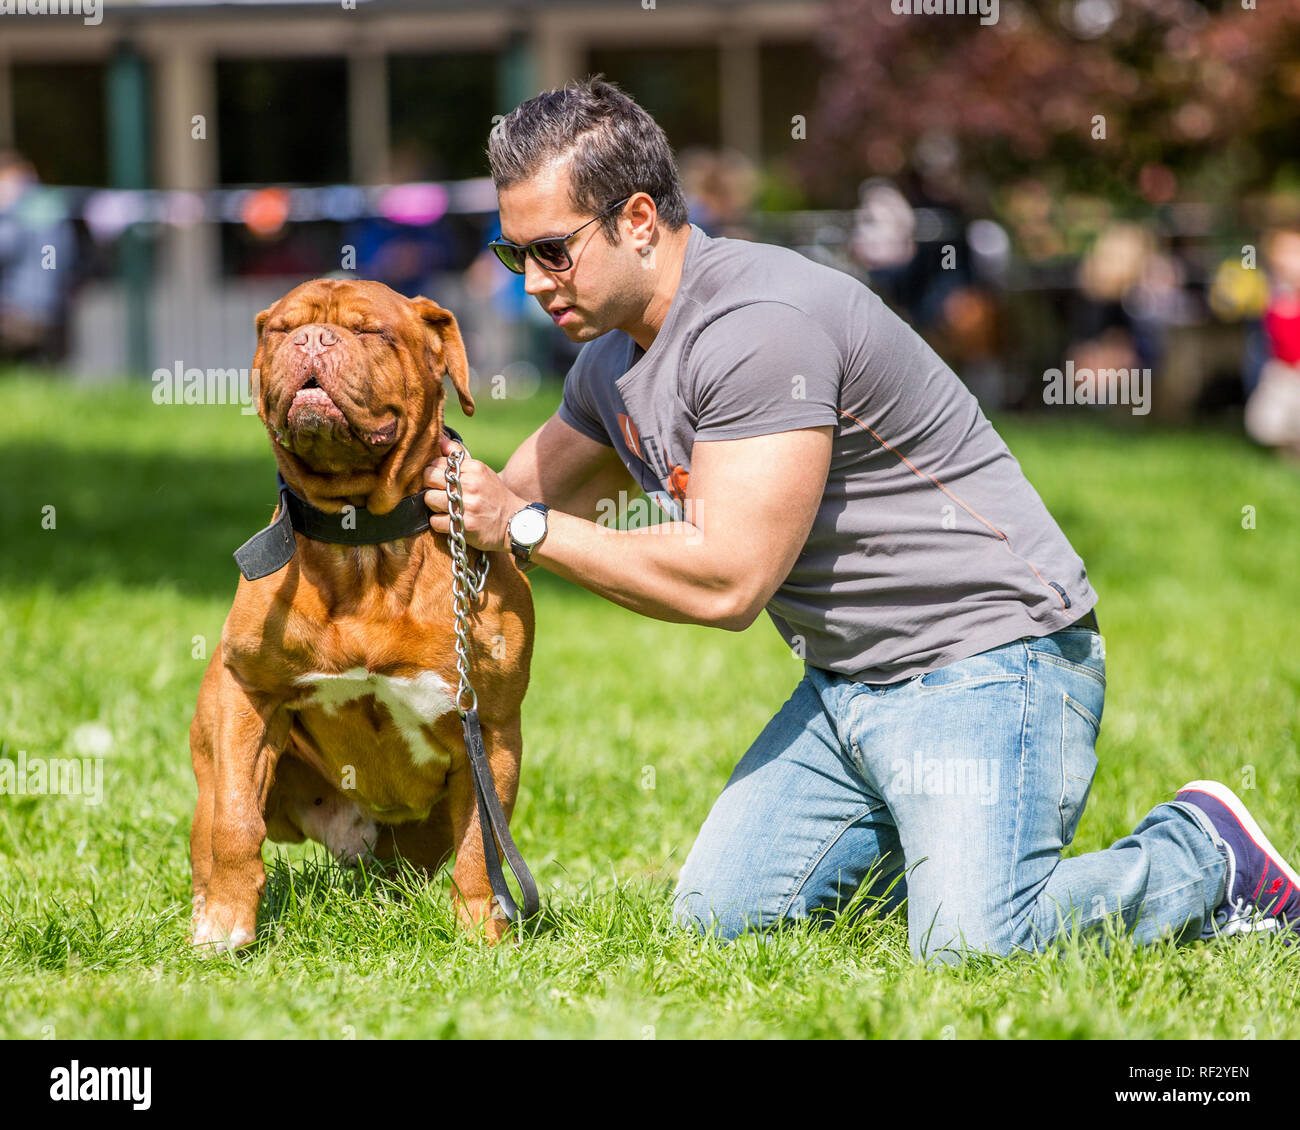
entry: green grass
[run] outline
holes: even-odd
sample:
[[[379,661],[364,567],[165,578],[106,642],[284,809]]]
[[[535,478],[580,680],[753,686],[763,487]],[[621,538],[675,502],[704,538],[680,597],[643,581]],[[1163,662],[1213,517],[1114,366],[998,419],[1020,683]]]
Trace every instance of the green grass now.
[[[244,959],[199,959],[183,943],[189,908],[187,837],[195,792],[186,738],[200,677],[236,587],[231,551],[266,520],[272,504],[272,461],[261,425],[232,408],[153,406],[147,384],[91,389],[29,375],[0,380],[0,644],[8,669],[0,688],[0,757],[72,755],[93,731],[110,738],[101,805],[73,797],[0,797],[0,1035],[11,1037],[829,1037],[1298,1037],[1300,963],[1271,939],[1186,947],[1080,943],[1041,957],[926,971],[911,963],[902,916],[787,929],[768,941],[721,945],[669,927],[670,884],[731,767],[792,688],[801,670],[765,618],[743,635],[643,620],[539,570],[533,573],[539,628],[525,721],[526,761],[513,831],[544,892],[549,916],[539,937],[490,950],[456,932],[444,884],[337,869],[317,846],[269,846],[263,936]],[[1300,559],[1300,477],[1229,432],[1117,430],[1081,413],[1044,421],[999,421],[999,429],[1089,568],[1108,645],[1109,682],[1097,781],[1071,853],[1103,849],[1188,778],[1213,775],[1240,789],[1282,852],[1300,858],[1296,566]],[[465,431],[475,454],[498,466],[555,405],[552,391],[524,403],[487,401]],[[1254,506],[1256,529],[1242,529],[1242,507]],[[42,529],[43,506],[55,506],[55,529]]]

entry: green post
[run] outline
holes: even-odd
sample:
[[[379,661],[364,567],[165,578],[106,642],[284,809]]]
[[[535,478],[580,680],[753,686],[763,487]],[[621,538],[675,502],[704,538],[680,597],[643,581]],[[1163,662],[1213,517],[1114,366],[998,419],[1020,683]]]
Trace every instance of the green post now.
[[[144,189],[149,187],[149,153],[148,90],[146,61],[133,44],[124,41],[116,47],[108,68],[107,80],[108,134],[111,185],[116,189]],[[119,244],[121,276],[126,297],[126,361],[129,372],[146,375],[150,366],[151,344],[148,307],[151,273],[150,247],[142,230],[137,226],[124,230]]]
[[[530,36],[523,27],[513,27],[508,34],[506,44],[499,57],[497,69],[497,90],[498,112],[505,114],[539,92],[535,85],[535,68]],[[549,334],[555,332],[551,327],[539,324],[525,314],[511,331],[515,344],[510,352],[523,351],[514,360],[529,359],[543,371],[550,347]],[[522,280],[516,280],[516,285],[522,285]]]
[[[534,86],[534,65],[529,35],[524,29],[515,27],[508,34],[506,45],[500,57],[497,72],[498,101],[501,113],[506,113],[538,92]]]

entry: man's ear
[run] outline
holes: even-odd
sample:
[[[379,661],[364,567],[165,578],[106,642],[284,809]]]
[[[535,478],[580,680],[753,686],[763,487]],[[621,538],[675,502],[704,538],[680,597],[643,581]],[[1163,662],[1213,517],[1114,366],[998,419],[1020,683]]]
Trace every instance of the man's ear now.
[[[422,319],[437,332],[448,374],[457,392],[462,409],[466,416],[472,416],[476,408],[469,387],[469,368],[466,353],[456,319],[452,313],[426,297],[420,296],[411,300]]]

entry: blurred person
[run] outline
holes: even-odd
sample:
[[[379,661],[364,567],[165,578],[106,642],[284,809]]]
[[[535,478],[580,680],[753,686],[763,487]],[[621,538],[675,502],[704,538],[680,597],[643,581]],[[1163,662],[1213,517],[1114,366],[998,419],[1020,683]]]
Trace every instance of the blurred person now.
[[[1280,228],[1271,233],[1264,243],[1264,253],[1271,289],[1263,323],[1269,357],[1261,369],[1259,381],[1246,403],[1244,421],[1245,430],[1258,444],[1277,448],[1291,459],[1300,459],[1300,228]]]
[[[854,225],[850,241],[850,252],[855,263],[865,269],[870,286],[897,310],[904,309],[909,297],[907,285],[910,268],[917,255],[915,212],[905,195],[886,178],[874,177],[863,181],[859,187],[859,202],[854,214]]]
[[[1006,398],[1004,373],[1000,358],[1002,342],[1000,310],[993,289],[975,273],[976,258],[968,234],[976,225],[963,225],[959,210],[927,195],[930,222],[942,216],[943,231],[934,231],[922,249],[917,242],[917,214],[905,195],[886,178],[871,178],[861,183],[850,248],[854,262],[866,269],[870,287],[899,312],[908,317],[959,375],[981,404],[993,409],[1002,408]]]
[[[0,149],[0,360],[53,362],[64,356],[68,305],[76,262],[75,232],[56,196],[42,188],[33,165],[14,149]]]
[[[578,350],[572,343],[547,331],[553,328],[552,320],[528,297],[522,277],[501,270],[500,261],[489,245],[501,235],[499,222],[487,227],[482,243],[482,249],[464,273],[463,280],[467,298],[475,300],[475,306],[467,312],[465,320],[471,327],[470,339],[475,343],[470,355],[488,376],[496,375],[518,362],[532,363],[544,374],[561,376],[575,360]]]
[[[693,146],[682,153],[680,168],[682,186],[688,202],[689,220],[711,236],[731,238],[752,239],[754,234],[747,223],[759,188],[759,176],[752,162],[740,152],[729,149],[718,151]]]
[[[472,361],[476,375],[497,373],[518,356],[522,346],[517,328],[521,324],[527,297],[512,275],[508,284],[503,280],[496,255],[487,247],[488,239],[496,237],[494,232],[482,240],[482,248],[461,277],[466,307],[458,317],[468,356]]]
[[[1190,320],[1192,313],[1181,266],[1173,257],[1162,252],[1151,229],[1140,223],[1115,222],[1103,229],[1081,262],[1078,273],[1079,295],[1076,303],[1074,331],[1078,336],[1069,351],[1076,369],[1090,372],[1095,385],[1101,370],[1154,369],[1163,353],[1165,326]],[[1093,405],[1114,404],[1122,399],[1114,388],[1091,388],[1087,394]]]
[[[354,222],[344,240],[356,247],[357,277],[379,280],[407,297],[439,290],[437,278],[457,266],[455,241],[445,218],[428,225],[411,225],[376,216],[367,216]]]
[[[1137,944],[1300,925],[1300,883],[1225,785],[1198,780],[1153,808],[1132,833],[1105,850],[1064,858],[1090,791],[1107,676],[1092,587],[1083,564],[971,394],[927,344],[859,280],[781,247],[707,236],[689,217],[671,149],[658,123],[616,86],[593,77],[524,101],[493,130],[488,150],[504,234],[493,249],[570,341],[584,344],[555,415],[519,446],[499,475],[447,437],[425,475],[432,529],[448,532],[447,457],[460,450],[464,528],[470,545],[513,553],[522,570],[540,566],[640,615],[740,632],[765,611],[803,666],[803,677],[738,763],[683,864],[673,901],[678,923],[729,938],[796,919],[833,920],[862,887],[866,906],[907,907],[909,947],[917,959],[956,962],[971,952],[999,955],[1038,950],[1077,931],[1099,933],[1118,916]],[[608,501],[641,488],[675,520],[629,530],[611,528]],[[593,640],[592,663],[615,641]]]
[[[439,291],[438,280],[441,275],[463,267],[450,220],[445,214],[430,224],[408,224],[379,215],[362,216],[348,226],[343,241],[356,247],[356,272],[358,277],[379,280],[407,297]],[[408,142],[396,147],[390,157],[388,182],[392,185],[417,184],[431,180],[432,163],[424,146],[418,142]]]
[[[1241,369],[1241,385],[1247,399],[1257,386],[1264,366],[1270,358],[1270,347],[1263,323],[1263,316],[1268,307],[1270,297],[1266,271],[1244,266],[1240,254],[1233,254],[1218,263],[1208,295],[1208,304],[1215,317],[1225,323],[1239,323],[1245,327],[1246,336]]]
[[[1133,223],[1114,223],[1104,228],[1080,263],[1078,274],[1079,296],[1078,325],[1083,337],[1070,351],[1076,367],[1096,373],[1098,369],[1141,368],[1134,323],[1124,305],[1126,299],[1138,286],[1150,257],[1155,253],[1155,240],[1145,226]],[[1088,401],[1095,405],[1110,402],[1110,390],[1089,390]]]
[[[987,286],[972,282],[957,286],[943,300],[941,317],[933,332],[936,349],[955,370],[982,406],[990,410],[1002,409],[1007,399],[1005,371],[1001,361],[1003,343],[1002,320],[997,298]]]

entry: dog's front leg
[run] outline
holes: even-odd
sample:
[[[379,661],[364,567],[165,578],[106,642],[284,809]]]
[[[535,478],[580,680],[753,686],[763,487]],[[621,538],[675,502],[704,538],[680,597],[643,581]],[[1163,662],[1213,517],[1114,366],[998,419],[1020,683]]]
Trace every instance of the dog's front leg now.
[[[274,698],[245,691],[224,668],[219,691],[213,777],[214,795],[211,829],[211,868],[202,907],[196,912],[192,941],[197,946],[211,946],[218,952],[235,949],[254,941],[258,908],[266,880],[261,851],[266,835],[265,810],[277,760],[287,741],[292,716]]]
[[[482,929],[488,941],[498,942],[510,927],[509,920],[496,902],[487,873],[484,851],[484,839],[497,851],[490,830],[481,830],[472,772],[467,758],[448,778],[449,797],[456,853],[453,871],[453,898],[458,917],[464,926],[472,930]],[[516,798],[522,752],[522,740],[518,717],[504,727],[483,726],[482,734],[498,797],[507,820],[511,818]]]

